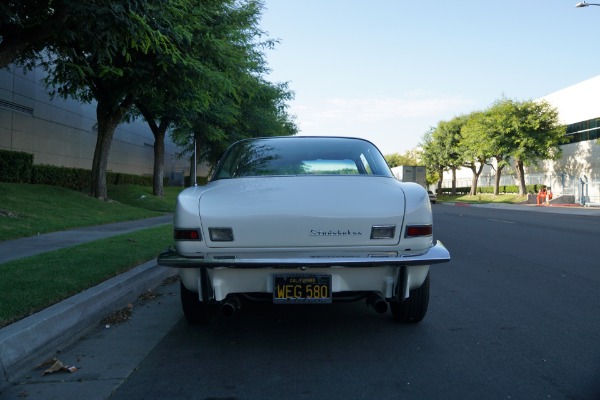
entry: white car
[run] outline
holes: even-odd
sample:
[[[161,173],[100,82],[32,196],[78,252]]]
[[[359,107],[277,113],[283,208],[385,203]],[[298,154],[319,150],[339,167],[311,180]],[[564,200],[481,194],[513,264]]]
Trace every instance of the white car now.
[[[434,204],[436,203],[437,199],[437,198],[436,194],[432,191],[428,190],[427,192],[431,203]]]
[[[421,321],[427,312],[430,286],[429,265],[450,261],[449,251],[439,242],[433,243],[433,221],[428,192],[418,184],[397,182],[378,149],[370,141],[354,138],[298,136],[247,139],[234,144],[225,152],[207,185],[184,189],[178,197],[174,218],[175,247],[159,255],[159,265],[179,268],[184,316],[192,323],[207,323],[220,311],[229,316],[241,308],[242,300],[264,300],[288,307],[294,304],[317,304],[363,299],[378,312],[386,313],[389,305],[394,321],[413,323]]]

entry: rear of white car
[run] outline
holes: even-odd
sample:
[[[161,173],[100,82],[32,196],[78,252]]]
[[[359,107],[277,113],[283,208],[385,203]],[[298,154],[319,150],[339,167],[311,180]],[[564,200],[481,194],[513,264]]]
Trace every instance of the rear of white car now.
[[[431,208],[427,192],[419,185],[399,182],[394,179],[380,154],[371,143],[359,139],[339,138],[290,138],[253,139],[237,157],[252,153],[251,163],[258,164],[246,169],[237,166],[221,173],[227,178],[213,179],[208,185],[185,189],[178,198],[174,220],[176,248],[159,255],[159,264],[178,268],[182,284],[182,303],[187,318],[192,322],[207,322],[218,309],[230,315],[240,308],[241,299],[267,299],[277,304],[324,303],[341,300],[366,299],[378,312],[385,312],[390,304],[395,320],[418,323],[426,314],[429,291],[429,265],[449,261],[449,254],[441,244],[433,245]],[[230,149],[221,163],[221,170],[235,151]],[[257,149],[266,149],[265,161],[255,155]],[[247,172],[234,177],[234,170]],[[357,165],[355,173],[350,167]]]

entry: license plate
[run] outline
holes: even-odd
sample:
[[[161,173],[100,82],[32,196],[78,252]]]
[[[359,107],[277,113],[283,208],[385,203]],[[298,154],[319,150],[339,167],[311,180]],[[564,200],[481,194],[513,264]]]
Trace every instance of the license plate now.
[[[317,274],[274,274],[273,303],[284,304],[332,303],[331,280],[331,275]]]

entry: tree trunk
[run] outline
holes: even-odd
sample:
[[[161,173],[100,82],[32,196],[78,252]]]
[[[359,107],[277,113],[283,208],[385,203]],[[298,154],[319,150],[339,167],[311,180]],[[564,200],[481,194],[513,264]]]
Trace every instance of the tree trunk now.
[[[444,169],[442,168],[440,168],[438,172],[439,180],[438,178],[436,193],[439,197],[440,196],[442,192],[443,176]]]
[[[478,182],[478,176],[475,172],[475,170],[476,169],[472,168],[473,173],[472,177],[472,181],[471,185],[470,194],[472,196],[476,195],[477,186]]]
[[[525,196],[526,192],[525,178],[524,169],[524,164],[522,160],[518,159],[515,162],[515,166],[517,174],[519,185],[519,196]]]
[[[155,139],[154,146],[154,157],[153,180],[153,195],[160,197],[164,197],[164,189],[163,185],[164,171],[164,156],[165,142],[164,144],[167,129],[170,124],[170,119],[165,118],[161,120],[159,127],[154,123],[149,123]]]
[[[452,189],[451,191],[452,195],[456,195],[456,173],[457,169],[456,167],[452,167]]]
[[[154,135],[155,136],[154,149],[154,157],[153,180],[153,195],[163,198],[164,196],[163,180],[164,174],[164,147],[165,149],[164,140],[166,131],[160,131],[159,133]]]
[[[499,188],[501,176],[502,169],[504,168],[504,164],[503,166],[498,166],[497,168],[497,172],[495,178],[494,195],[499,195]]]
[[[119,105],[113,108],[113,104],[104,100],[98,100],[97,110],[96,108],[98,127],[97,140],[93,160],[91,182],[91,195],[99,199],[107,200],[107,190],[106,177],[108,158],[112,141],[116,128],[122,120],[125,112],[132,104],[126,100]]]
[[[93,160],[91,182],[91,195],[99,199],[105,200],[108,198],[107,193],[107,187],[106,178],[108,159],[113,136],[118,123],[113,121],[115,120],[109,116],[103,115],[97,111],[98,127],[97,138]],[[98,109],[101,109],[99,104]]]
[[[165,145],[164,141],[166,134],[166,132],[171,122],[170,118],[162,118],[159,125],[156,124],[155,117],[144,105],[142,102],[136,101],[135,104],[138,109],[143,115],[151,130],[155,139],[153,148],[154,148],[153,181],[153,195],[160,197],[164,197],[164,189],[163,185],[164,171],[164,153]]]
[[[484,166],[484,162],[480,160],[479,167],[477,167],[475,163],[471,163],[469,166],[473,173],[470,194],[472,196],[476,195],[477,187],[478,183],[478,179],[482,171]]]

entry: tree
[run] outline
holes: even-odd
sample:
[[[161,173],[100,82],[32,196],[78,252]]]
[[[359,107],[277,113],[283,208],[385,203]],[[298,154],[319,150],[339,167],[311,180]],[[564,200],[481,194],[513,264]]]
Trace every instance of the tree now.
[[[467,120],[467,116],[458,116],[449,121],[440,121],[436,127],[431,129],[426,135],[422,146],[425,163],[428,169],[436,172],[438,180],[438,193],[440,195],[444,171],[452,170],[452,194],[456,194],[456,170],[462,166],[463,162],[462,153],[460,150],[461,130]]]
[[[419,151],[415,150],[407,150],[403,154],[395,153],[389,154],[384,156],[390,168],[401,166],[420,165],[421,161],[420,162],[421,155]]]
[[[155,152],[153,190],[154,195],[162,196],[163,188],[164,139],[168,128],[179,126],[189,130],[193,125],[209,118],[208,114],[212,111],[217,112],[218,106],[230,102],[229,106],[228,118],[234,118],[234,103],[239,96],[238,84],[239,77],[251,73],[261,74],[265,69],[262,54],[257,49],[262,46],[270,46],[272,42],[256,43],[255,38],[263,34],[257,27],[257,16],[260,12],[260,4],[255,2],[210,1],[189,1],[192,6],[183,13],[174,15],[172,19],[172,31],[169,35],[183,57],[171,63],[167,62],[165,68],[157,68],[155,72],[156,84],[148,87],[135,99],[136,106],[150,126],[155,138]],[[186,138],[194,136],[187,134]]]
[[[514,101],[504,98],[497,101],[489,108],[484,112],[481,121],[482,127],[485,131],[485,135],[491,156],[496,160],[496,170],[494,186],[494,195],[498,195],[502,170],[509,165],[510,155],[515,146],[515,142],[512,133],[513,124],[512,119],[514,105]]]
[[[115,23],[130,25],[137,18],[138,28],[147,25],[141,20],[143,13],[139,13],[141,2],[125,2],[121,0],[8,0],[0,5],[0,69],[13,62],[31,69],[39,59],[63,49],[70,49],[79,36],[85,35],[85,45],[89,51],[99,52],[102,57],[109,58],[121,47],[119,43],[122,39],[119,35],[114,35],[112,31],[97,31],[93,34],[87,35],[88,30],[95,27],[96,17],[101,21],[113,19]],[[134,46],[148,45],[151,38],[150,32],[146,29],[129,29],[130,44]],[[105,29],[109,26],[104,24]]]
[[[462,138],[460,142],[460,150],[463,155],[463,165],[471,170],[473,174],[470,192],[470,195],[475,195],[477,190],[478,180],[481,173],[487,161],[492,155],[492,148],[487,136],[487,123],[485,112],[473,112],[468,117],[467,121],[461,129],[461,134]]]
[[[58,35],[64,32],[65,23],[69,15],[70,2],[66,0],[62,1],[42,0],[13,0],[0,5],[0,68],[4,68],[9,64],[16,61],[25,61],[36,57],[42,50],[55,41]]]
[[[287,88],[287,84],[274,84],[252,75],[247,75],[238,82],[238,96],[237,101],[223,99],[219,102],[212,103],[209,111],[197,115],[196,121],[189,127],[182,129],[177,127],[173,136],[174,141],[192,151],[194,140],[197,146],[198,161],[214,166],[228,147],[236,141],[247,138],[263,136],[286,136],[296,134],[298,130],[292,118],[286,111],[287,107],[286,102],[293,97],[293,93]]]
[[[17,42],[17,30],[24,38],[29,31],[36,41],[24,41],[20,50],[12,54],[28,68],[40,65],[49,73],[45,81],[52,90],[51,95],[74,98],[83,102],[97,101],[97,140],[92,168],[91,194],[99,198],[106,199],[106,170],[113,136],[117,125],[142,113],[155,137],[154,193],[161,195],[164,158],[164,138],[168,129],[176,123],[181,126],[200,126],[210,120],[218,120],[220,124],[233,124],[232,118],[241,115],[237,109],[242,102],[238,76],[260,75],[266,70],[264,58],[258,48],[272,46],[273,40],[257,41],[265,34],[257,29],[262,3],[258,0],[173,0],[159,3],[148,0],[25,0],[0,7],[0,19],[19,22],[0,29],[0,48]],[[277,115],[287,117],[280,104],[272,105],[278,107]],[[294,124],[287,127],[295,132]]]
[[[287,101],[293,99],[294,94],[289,89],[287,83],[273,83],[266,81],[257,71],[248,71],[234,76],[233,82],[236,89],[233,98],[223,98],[221,102],[215,104],[210,114],[199,115],[199,123],[194,126],[194,135],[196,142],[204,144],[199,150],[199,161],[204,162],[214,166],[228,147],[237,140],[254,137],[279,136],[295,135],[299,131],[293,119],[287,112]],[[189,134],[183,137],[190,138]]]
[[[566,127],[559,123],[557,109],[545,101],[530,101],[512,102],[511,117],[512,127],[510,131],[514,145],[511,155],[514,159],[519,183],[519,195],[523,197],[526,193],[524,174],[524,166],[534,165],[541,160],[555,160],[560,158],[562,153],[560,145],[568,142],[566,135]]]
[[[439,195],[441,190],[443,179],[443,174],[447,169],[446,161],[444,158],[442,149],[440,145],[441,143],[436,137],[436,128],[431,128],[424,136],[421,146],[424,150],[423,155],[425,165],[427,169],[427,174],[437,181],[437,194]]]
[[[155,4],[145,0],[123,1],[96,2],[96,6],[87,8],[87,13],[77,13],[70,19],[71,29],[78,34],[68,38],[66,44],[49,48],[50,56],[43,59],[39,64],[49,72],[45,81],[48,86],[53,88],[51,94],[66,97],[72,97],[83,102],[97,101],[96,109],[98,132],[92,167],[91,195],[106,200],[106,171],[111,143],[116,128],[129,114],[136,97],[146,86],[154,84],[156,68],[163,68],[171,61],[182,57],[167,35],[173,13],[185,12],[188,2],[184,0]],[[162,55],[153,63],[147,63],[148,58],[158,54]]]

